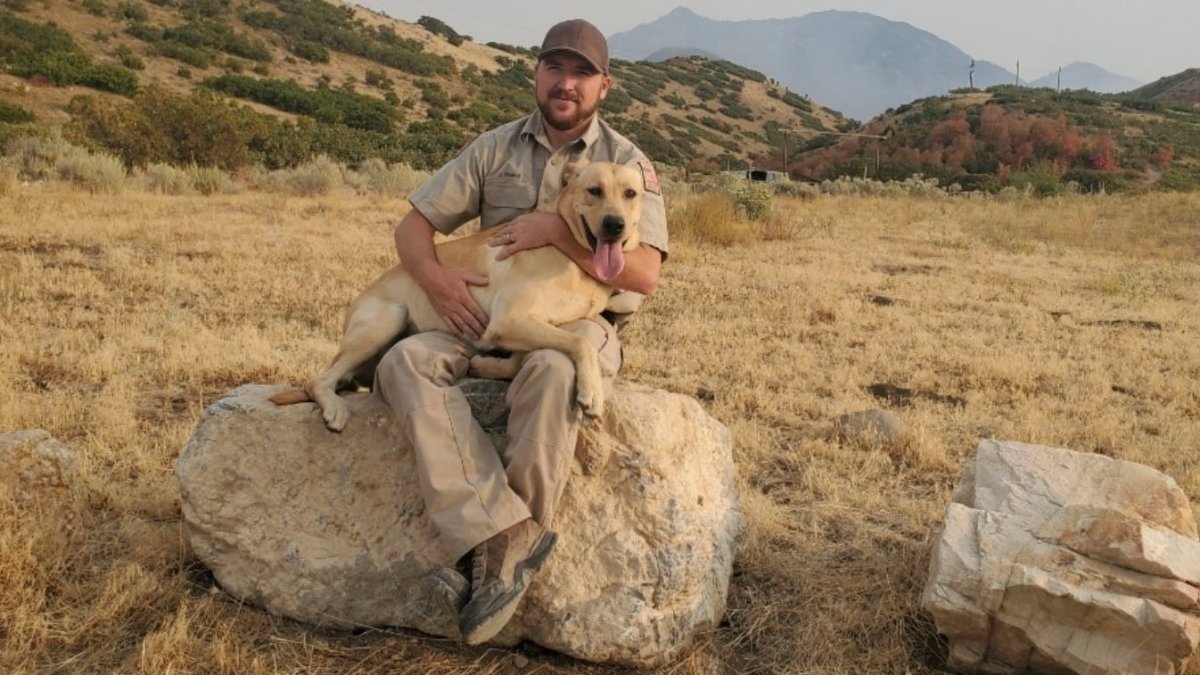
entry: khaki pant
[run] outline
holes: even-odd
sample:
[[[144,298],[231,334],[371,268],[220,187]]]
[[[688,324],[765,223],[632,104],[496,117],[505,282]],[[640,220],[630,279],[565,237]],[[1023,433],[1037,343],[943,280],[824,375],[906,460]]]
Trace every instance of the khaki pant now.
[[[574,402],[575,368],[569,357],[555,350],[539,350],[529,354],[508,390],[508,443],[503,453],[498,452],[472,415],[467,400],[456,384],[468,371],[470,357],[477,352],[470,344],[448,333],[434,331],[413,335],[397,343],[382,359],[376,371],[375,388],[392,409],[414,449],[426,512],[440,535],[450,561],[457,560],[486,539],[531,516],[543,527],[551,527],[555,509],[570,474],[581,413]],[[614,327],[602,318],[572,322],[561,327],[586,337],[597,347],[606,392],[621,363],[620,345]]]

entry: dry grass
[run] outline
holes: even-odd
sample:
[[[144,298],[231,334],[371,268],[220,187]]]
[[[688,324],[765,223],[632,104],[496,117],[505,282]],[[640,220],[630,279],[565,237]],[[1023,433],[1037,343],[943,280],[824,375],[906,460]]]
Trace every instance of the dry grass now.
[[[917,606],[928,546],[958,471],[980,435],[1064,446],[1145,462],[1174,476],[1193,500],[1200,496],[1200,358],[1195,346],[1200,327],[1200,195],[1153,196],[1043,201],[824,198],[782,205],[775,226],[733,224],[740,236],[714,244],[681,219],[662,288],[627,331],[626,378],[698,397],[734,434],[747,527],[740,545],[725,626],[703,637],[685,659],[662,673],[930,673],[938,645]],[[0,489],[0,672],[442,673],[518,673],[505,651],[469,649],[406,632],[331,633],[275,619],[218,593],[183,541],[172,463],[206,403],[244,381],[298,381],[330,357],[347,300],[393,259],[389,228],[407,204],[377,195],[300,198],[268,194],[169,197],[128,191],[115,199],[55,184],[34,184],[0,197],[0,431],[42,426],[80,451],[81,481],[63,503],[76,518],[65,527],[60,510],[22,506]],[[924,397],[896,409],[912,430],[908,441],[892,448],[838,442],[831,421],[840,413],[880,406],[865,389],[878,382],[963,398],[961,408]],[[529,673],[610,673],[526,646]],[[1108,320],[1157,321],[1162,330],[1094,323]]]

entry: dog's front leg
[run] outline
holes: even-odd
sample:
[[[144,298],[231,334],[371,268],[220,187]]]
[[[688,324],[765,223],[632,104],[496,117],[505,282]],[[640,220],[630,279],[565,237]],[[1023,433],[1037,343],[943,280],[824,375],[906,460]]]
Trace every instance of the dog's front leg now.
[[[540,320],[519,316],[494,317],[481,341],[515,352],[528,352],[540,349],[552,349],[562,352],[572,360],[576,371],[576,400],[584,414],[591,418],[598,418],[602,415],[605,402],[598,352],[593,344],[585,338]]]

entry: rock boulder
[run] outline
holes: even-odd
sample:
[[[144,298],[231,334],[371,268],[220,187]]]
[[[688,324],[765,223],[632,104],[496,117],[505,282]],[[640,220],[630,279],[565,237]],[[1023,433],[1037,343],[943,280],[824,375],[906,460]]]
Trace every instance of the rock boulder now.
[[[948,667],[961,673],[1118,673],[1168,675],[1180,673],[1200,640],[1200,543],[1196,539],[1196,524],[1186,496],[1172,479],[1146,466],[1095,455],[1017,443],[983,440],[957,486],[934,550],[921,605],[933,615],[938,631],[949,638]]]
[[[313,404],[277,407],[265,400],[280,388],[247,384],[207,408],[176,464],[188,537],[196,553],[227,591],[285,617],[335,627],[400,626],[448,637],[459,637],[454,617],[440,611],[418,580],[444,562],[438,537],[425,518],[411,451],[387,408],[373,394],[349,394],[353,417],[342,434],[327,432]],[[573,472],[554,523],[560,540],[511,622],[494,642],[507,646],[526,639],[581,659],[650,667],[670,661],[689,645],[696,632],[716,627],[723,612],[737,534],[741,525],[728,431],[688,397],[618,383],[602,423],[582,430]],[[497,431],[503,426],[503,383],[473,382],[464,387],[486,430]]]

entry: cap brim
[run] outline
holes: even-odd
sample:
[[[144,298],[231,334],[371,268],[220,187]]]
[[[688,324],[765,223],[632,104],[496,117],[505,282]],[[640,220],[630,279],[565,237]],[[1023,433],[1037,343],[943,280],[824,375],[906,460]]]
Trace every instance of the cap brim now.
[[[603,73],[607,71],[598,65],[591,57],[579,50],[568,47],[555,47],[541,52],[538,56],[539,61],[549,55],[556,53],[569,53],[578,56],[588,63],[597,73]]]

